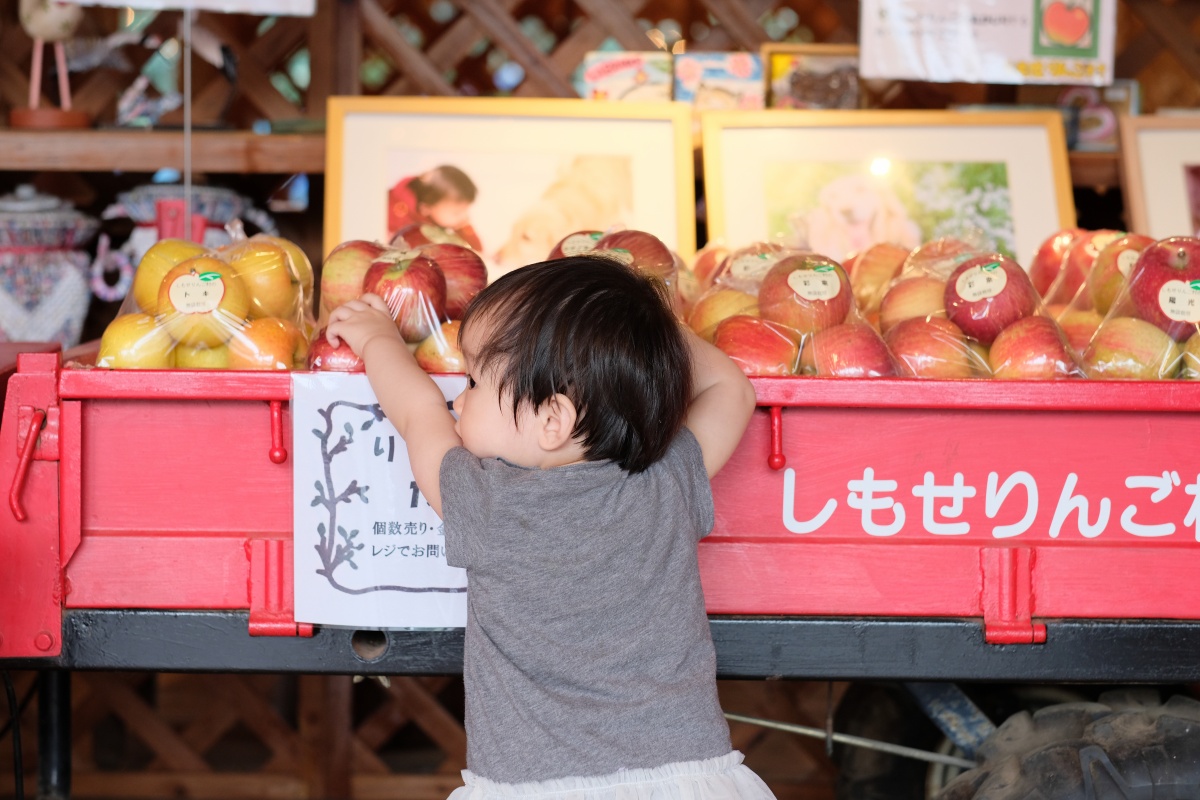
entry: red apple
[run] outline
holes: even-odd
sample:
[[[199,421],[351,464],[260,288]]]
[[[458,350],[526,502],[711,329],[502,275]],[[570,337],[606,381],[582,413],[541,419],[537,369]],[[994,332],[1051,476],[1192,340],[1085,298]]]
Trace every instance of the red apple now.
[[[706,290],[712,286],[723,261],[730,255],[731,250],[722,243],[710,243],[696,253],[692,263],[692,270],[696,277],[702,290]]]
[[[1061,271],[1066,254],[1073,243],[1087,232],[1083,228],[1072,227],[1057,231],[1042,242],[1029,265],[1029,276],[1040,296],[1045,297],[1047,292]]]
[[[1073,353],[1082,355],[1085,351],[1092,337],[1103,322],[1103,315],[1092,309],[1079,309],[1069,308],[1059,315],[1056,319]]]
[[[1104,379],[1129,379],[1153,380],[1174,378],[1182,359],[1182,347],[1155,324],[1131,317],[1113,317],[1107,319],[1092,338],[1084,357],[1084,367],[1089,377]]]
[[[980,249],[958,239],[947,237],[942,237],[925,243],[912,250],[906,258],[900,275],[906,277],[919,274],[944,278],[960,263],[967,258],[980,253]]]
[[[338,347],[334,347],[326,336],[326,332],[323,327],[313,339],[309,346],[307,362],[309,368],[316,371],[365,372],[365,364],[344,340],[339,341]]]
[[[428,337],[419,344],[414,352],[415,360],[426,372],[437,373],[463,373],[465,369],[465,360],[459,344],[460,319],[455,319],[443,323]]]
[[[1043,296],[1047,303],[1070,303],[1074,301],[1080,289],[1085,283],[1092,270],[1099,252],[1106,246],[1123,236],[1123,232],[1112,230],[1098,230],[1084,233],[1071,244],[1066,253],[1061,271]],[[1083,303],[1090,304],[1090,294],[1084,292]]]
[[[350,240],[340,244],[333,249],[326,258],[322,266],[319,283],[320,305],[321,318],[326,318],[329,312],[350,300],[358,298],[362,292],[363,278],[371,264],[386,248],[380,243],[362,240]]]
[[[980,364],[978,355],[968,347],[965,336],[955,325],[942,317],[932,316],[908,318],[897,323],[886,333],[884,339],[896,360],[901,374],[918,378],[961,379],[974,377]]]
[[[417,343],[427,337],[446,317],[446,279],[435,262],[417,250],[388,249],[373,261],[363,279],[362,292],[376,294],[384,300],[405,342]]]
[[[556,243],[547,256],[547,260],[570,256],[580,255],[591,251],[596,247],[596,243],[604,236],[603,232],[594,230],[581,230],[569,234]]]
[[[688,322],[693,331],[710,342],[715,329],[720,322],[727,318],[737,315],[760,317],[758,301],[755,296],[735,289],[718,287],[708,292],[695,303],[688,318]]]
[[[843,265],[849,275],[853,291],[859,307],[864,313],[878,309],[881,301],[891,281],[898,277],[910,250],[890,243],[878,243],[857,254],[849,261]]]
[[[1045,316],[1033,315],[1016,320],[997,335],[989,350],[989,358],[993,377],[999,379],[1056,379],[1080,376],[1079,368],[1070,351],[1065,337],[1054,320]]]
[[[1140,253],[1155,241],[1151,237],[1134,233],[1130,233],[1116,239],[1102,248],[1096,256],[1092,269],[1087,278],[1088,295],[1095,309],[1101,316],[1107,314],[1123,289]]]
[[[717,266],[710,280],[711,285],[726,285],[745,291],[756,291],[767,273],[777,262],[792,252],[777,243],[769,242],[756,242],[747,246],[732,250]]]
[[[488,277],[486,263],[472,248],[451,244],[440,244],[434,243],[420,246],[417,250],[434,261],[441,270],[445,278],[447,288],[445,312],[452,319],[461,319],[470,300],[486,286]]]
[[[1018,319],[1031,315],[1038,307],[1039,298],[1026,272],[1014,261],[998,253],[970,257],[961,263],[951,274],[947,280],[943,299],[948,319],[955,324],[968,336],[990,345],[1000,332]]]
[[[822,377],[890,377],[898,374],[897,364],[880,335],[869,324],[858,322],[848,322],[817,331],[805,342],[801,357],[801,371],[805,374],[810,374]]]
[[[424,222],[411,224],[397,231],[392,237],[389,243],[389,247],[401,249],[411,249],[428,244],[453,244],[464,247],[470,247],[469,243],[454,231],[432,223]]]
[[[780,259],[764,276],[758,294],[760,312],[763,318],[786,325],[806,334],[844,323],[853,305],[853,296],[848,277],[840,265],[827,257],[812,253],[797,253]]]
[[[945,285],[943,280],[932,275],[916,275],[902,279],[887,290],[880,303],[879,314],[879,329],[885,334],[895,325],[906,319],[945,316],[944,299]]]
[[[1159,327],[1177,341],[1184,341],[1197,331],[1197,326],[1200,322],[1200,237],[1177,236],[1160,240],[1144,249],[1136,261],[1129,279],[1131,298],[1139,316]]]
[[[668,284],[672,283],[676,268],[675,255],[662,241],[652,234],[637,230],[621,230],[607,233],[596,242],[593,252],[600,254],[611,254],[642,272],[658,278]]]
[[[1180,377],[1189,380],[1200,380],[1200,333],[1194,334],[1188,339],[1183,351]]]
[[[748,375],[769,376],[786,376],[795,374],[800,346],[800,337],[794,330],[756,317],[741,315],[737,315],[726,318],[718,325],[713,333],[713,344],[727,355]]]
[[[288,370],[293,367],[296,348],[295,335],[299,330],[277,318],[258,318],[251,321],[235,332],[227,344],[229,369],[250,370]]]

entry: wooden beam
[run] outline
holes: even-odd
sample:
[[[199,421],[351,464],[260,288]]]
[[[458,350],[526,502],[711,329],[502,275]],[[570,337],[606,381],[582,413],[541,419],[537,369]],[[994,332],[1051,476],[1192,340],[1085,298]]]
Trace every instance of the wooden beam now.
[[[151,750],[157,754],[171,769],[188,772],[211,772],[211,767],[169,726],[165,723],[149,705],[127,685],[104,674],[95,674],[89,677],[94,686],[106,694],[108,703],[115,714],[127,723],[132,732]]]
[[[495,0],[461,0],[463,9],[474,17],[487,32],[490,38],[506,51],[512,58],[524,68],[527,80],[531,80],[541,85],[552,97],[578,97],[577,93],[569,81],[552,70],[546,57],[535,48],[504,8]]]
[[[702,4],[707,8],[726,30],[739,48],[756,52],[761,44],[770,38],[741,1],[737,0],[701,0]]]
[[[351,678],[346,676],[302,675],[298,677],[299,691],[298,727],[304,748],[302,772],[308,787],[308,796],[314,798],[351,798],[351,742],[353,734],[353,725],[351,717]],[[404,797],[405,793],[401,792],[395,796]]]
[[[335,54],[333,91],[338,95],[359,95],[362,89],[360,72],[362,64],[362,20],[358,0],[333,0],[336,2]]]
[[[270,81],[267,72],[274,69],[273,65],[261,63],[249,49],[239,39],[221,15],[211,14],[203,16],[204,26],[211,30],[233,53],[239,65],[236,88],[271,121],[301,118],[300,109],[281,94]]]
[[[444,79],[441,73],[421,50],[410,44],[389,16],[375,0],[360,0],[360,9],[364,25],[364,35],[382,49],[399,69],[410,76],[424,94],[451,96],[458,94],[456,88]]]
[[[472,47],[477,40],[486,36],[486,32],[474,17],[464,12],[452,23],[448,29],[425,49],[426,57],[442,72],[456,65]],[[416,83],[410,76],[402,76],[387,86],[382,93],[389,95],[400,95],[412,93]],[[521,0],[500,0],[501,6],[507,13],[516,7]]]
[[[314,796],[309,794],[303,781],[298,777],[276,774],[243,773],[133,772],[76,772],[72,776],[72,792],[75,797],[150,800],[165,798],[213,798],[220,797],[265,798],[272,800],[306,800]]]
[[[1171,5],[1158,0],[1126,0],[1127,5],[1146,27],[1174,56],[1193,80],[1200,81],[1200,50],[1197,46],[1197,37],[1192,33],[1189,18],[1183,10],[1194,11],[1197,4],[1194,0],[1179,0]]]
[[[653,49],[646,35],[634,18],[635,8],[631,8],[616,0],[577,0],[577,4],[586,12],[589,18],[599,24],[604,30],[605,34],[614,37],[625,49],[635,51]]]
[[[449,759],[466,767],[466,733],[461,723],[445,709],[429,691],[414,678],[402,676],[391,677],[391,684],[388,690],[394,699],[410,712],[414,723],[424,731],[446,754]]]
[[[337,7],[336,0],[317,0],[315,13],[308,23],[307,37],[310,62],[310,81],[305,100],[305,114],[308,118],[325,119],[327,100],[333,93],[335,65],[337,58],[335,43],[337,21],[336,16]]]

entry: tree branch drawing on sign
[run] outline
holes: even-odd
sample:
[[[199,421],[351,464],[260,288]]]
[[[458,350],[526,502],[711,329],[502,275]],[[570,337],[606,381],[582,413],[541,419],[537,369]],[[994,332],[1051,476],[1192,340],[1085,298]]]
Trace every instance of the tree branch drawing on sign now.
[[[428,592],[459,593],[466,591],[465,587],[416,587],[384,584],[361,588],[347,587],[333,575],[344,563],[356,571],[359,567],[354,560],[355,554],[364,549],[364,545],[355,541],[359,534],[358,529],[348,530],[338,523],[338,509],[341,504],[354,502],[356,498],[365,504],[369,502],[367,494],[369,486],[359,484],[357,477],[339,491],[335,485],[332,473],[333,458],[346,452],[354,441],[355,427],[349,422],[344,422],[341,429],[335,431],[335,413],[339,406],[365,414],[367,418],[359,427],[359,431],[365,431],[385,418],[380,405],[336,401],[316,412],[324,421],[324,429],[314,428],[312,432],[320,442],[324,478],[314,482],[316,493],[311,502],[312,507],[323,506],[328,514],[328,523],[322,522],[317,525],[318,543],[314,546],[322,565],[315,573],[324,577],[334,589],[347,594],[356,595],[379,591]]]

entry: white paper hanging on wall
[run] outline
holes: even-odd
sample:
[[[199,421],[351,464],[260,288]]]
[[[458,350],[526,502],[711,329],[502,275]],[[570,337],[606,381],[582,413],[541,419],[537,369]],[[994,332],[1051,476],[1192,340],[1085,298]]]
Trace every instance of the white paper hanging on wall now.
[[[295,618],[299,622],[365,628],[429,628],[464,627],[466,618],[466,573],[446,565],[443,523],[417,489],[403,440],[383,415],[365,375],[328,372],[293,373],[291,409],[292,420]],[[434,376],[448,402],[465,387],[465,376]]]
[[[79,5],[92,5],[116,7],[133,7],[138,9],[161,10],[184,10],[189,9],[222,13],[240,13],[266,16],[275,15],[300,16],[312,16],[315,12],[315,0],[67,0]]]
[[[1036,0],[1018,3],[1011,0],[963,0],[951,3],[944,0],[863,0],[860,7],[860,75],[869,78],[951,82],[1022,84],[1027,83],[1109,85],[1113,80],[1116,0]]]

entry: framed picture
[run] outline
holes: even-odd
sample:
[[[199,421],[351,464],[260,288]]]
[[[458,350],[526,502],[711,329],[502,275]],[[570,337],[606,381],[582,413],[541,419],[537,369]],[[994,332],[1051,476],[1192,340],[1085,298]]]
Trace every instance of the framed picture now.
[[[1179,235],[1200,236],[1200,113],[1194,115],[1122,117],[1120,123],[1123,184],[1130,229],[1158,239]]]
[[[328,104],[324,250],[351,239],[388,241],[394,229],[419,216],[433,213],[416,195],[432,182],[454,187],[454,195],[467,201],[453,224],[438,222],[465,233],[484,257],[492,276],[544,259],[561,238],[576,231],[622,227],[650,231],[686,260],[695,250],[695,202],[690,107],[683,103],[599,103],[578,99],[332,97]]]
[[[797,44],[770,42],[762,45],[760,51],[763,65],[767,107],[799,109],[854,109],[860,106],[860,90],[858,72],[859,49],[857,45],[827,44]]]
[[[945,111],[831,111],[771,110],[759,112],[710,112],[703,117],[703,163],[709,239],[737,248],[756,241],[773,241],[816,251],[839,260],[872,244],[887,241],[909,248],[939,237],[957,237],[1009,255],[1024,264],[1031,259],[1041,242],[1056,230],[1076,223],[1061,115],[1056,111],[973,113]]]

